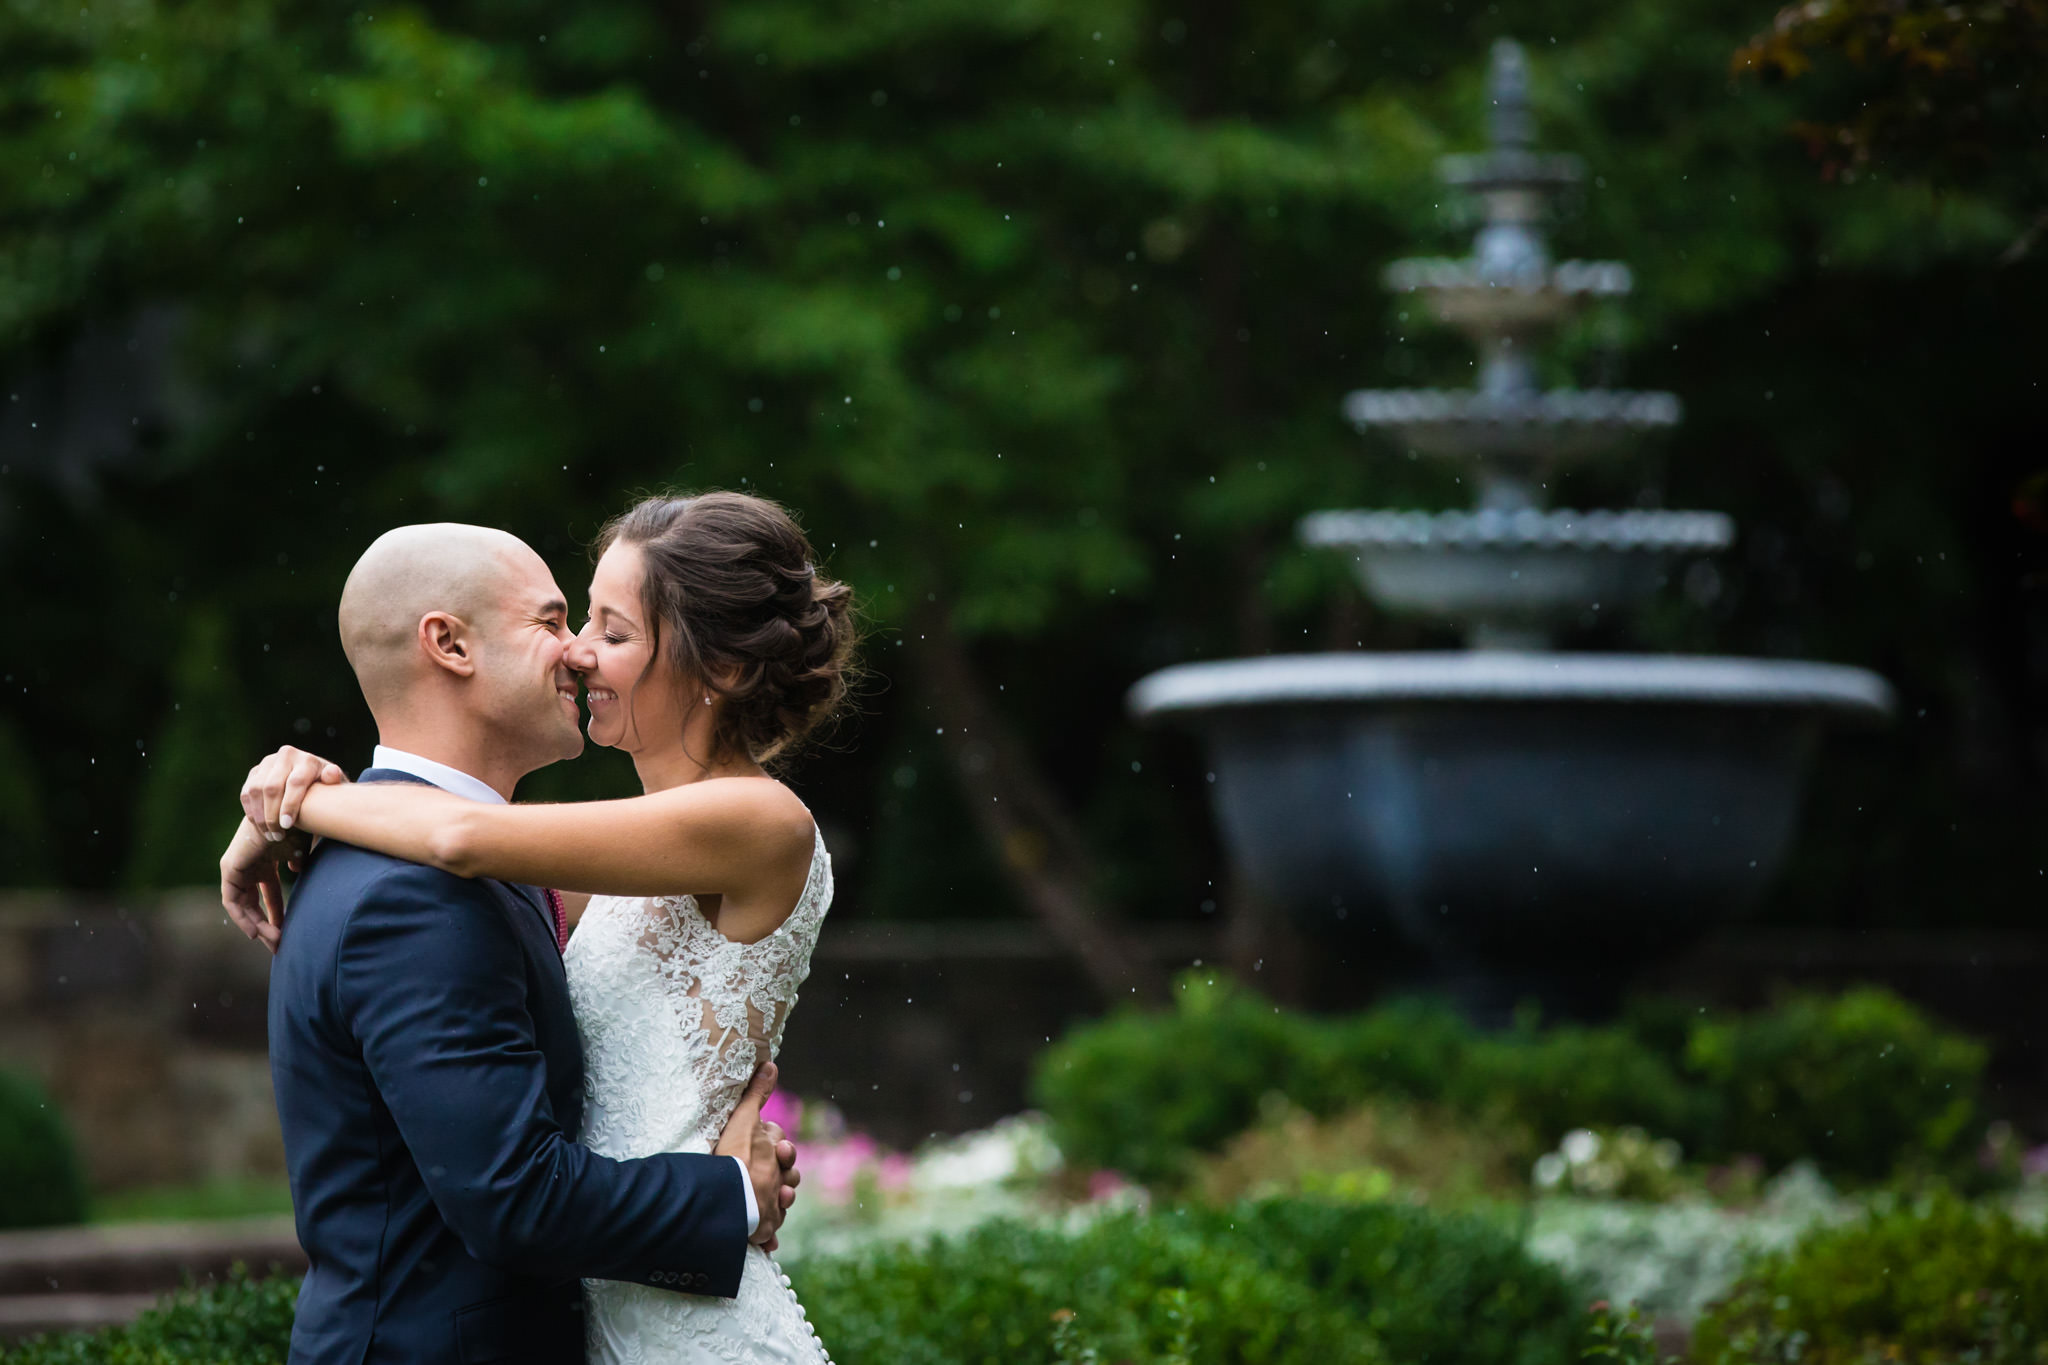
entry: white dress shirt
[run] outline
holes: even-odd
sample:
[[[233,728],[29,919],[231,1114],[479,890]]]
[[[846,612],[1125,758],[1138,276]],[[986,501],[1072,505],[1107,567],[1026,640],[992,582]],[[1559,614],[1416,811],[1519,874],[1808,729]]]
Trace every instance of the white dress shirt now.
[[[460,770],[412,753],[378,744],[373,750],[372,767],[402,772],[428,782],[454,795],[489,804],[507,804],[506,798],[482,780]],[[730,1157],[739,1166],[747,1216],[747,1231],[750,1238],[758,1228],[760,1217],[758,1203],[746,1164],[740,1157]]]

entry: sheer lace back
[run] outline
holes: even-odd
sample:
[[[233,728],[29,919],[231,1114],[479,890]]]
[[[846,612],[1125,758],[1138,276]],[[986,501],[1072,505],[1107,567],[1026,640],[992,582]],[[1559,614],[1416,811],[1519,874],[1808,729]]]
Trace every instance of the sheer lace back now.
[[[581,1142],[610,1157],[635,1157],[661,1151],[710,1151],[757,1065],[776,1056],[834,890],[829,859],[821,835],[816,836],[807,882],[793,912],[774,932],[749,945],[727,939],[702,913],[694,896],[643,898],[593,897],[565,953],[568,978],[586,1060],[586,1104]]]
[[[703,916],[694,897],[593,898],[566,949],[567,975],[585,1056],[586,1096],[581,1142],[603,1155],[617,1158],[711,1150],[758,1063],[777,1054],[834,890],[829,857],[819,834],[805,887],[792,913],[776,931],[751,945],[731,941]],[[830,1365],[786,1278],[757,1246],[746,1250],[738,1295],[732,1299],[693,1296],[633,1283],[586,1280],[586,1328],[590,1365]]]

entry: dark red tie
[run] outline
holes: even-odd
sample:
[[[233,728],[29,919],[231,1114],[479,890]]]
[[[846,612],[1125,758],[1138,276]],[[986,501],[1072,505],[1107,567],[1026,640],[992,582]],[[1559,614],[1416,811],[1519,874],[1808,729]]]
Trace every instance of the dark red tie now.
[[[543,888],[543,894],[552,916],[558,952],[565,953],[568,934],[568,927],[564,903],[558,891],[550,888]]]

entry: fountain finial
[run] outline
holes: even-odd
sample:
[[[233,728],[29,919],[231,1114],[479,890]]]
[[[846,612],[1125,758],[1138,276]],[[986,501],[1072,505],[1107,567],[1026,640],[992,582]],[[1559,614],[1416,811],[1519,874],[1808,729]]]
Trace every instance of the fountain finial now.
[[[1510,38],[1496,40],[1491,50],[1488,90],[1491,103],[1490,124],[1491,141],[1496,149],[1521,149],[1533,146],[1535,139],[1534,119],[1529,105],[1527,61],[1521,46]]]
[[[1543,340],[1588,300],[1625,294],[1630,273],[1620,262],[1552,261],[1543,228],[1555,195],[1583,174],[1577,157],[1536,151],[1528,59],[1521,44],[1503,37],[1491,49],[1486,81],[1490,146],[1479,154],[1447,157],[1440,165],[1444,180],[1476,196],[1483,210],[1469,257],[1396,261],[1386,274],[1393,289],[1421,294],[1436,317],[1463,330],[1479,350],[1478,385],[1467,390],[1364,390],[1346,399],[1354,423],[1386,431],[1409,449],[1477,460],[1478,507],[1469,513],[1313,513],[1301,526],[1308,542],[1350,550],[1370,593],[1383,604],[1459,623],[1474,646],[1523,648],[1543,644],[1548,631],[1635,603],[1664,581],[1676,556],[1724,549],[1734,535],[1731,521],[1719,513],[1547,511],[1550,472],[1557,464],[1614,451],[1639,432],[1675,424],[1679,403],[1671,393],[1544,388],[1536,363]]]

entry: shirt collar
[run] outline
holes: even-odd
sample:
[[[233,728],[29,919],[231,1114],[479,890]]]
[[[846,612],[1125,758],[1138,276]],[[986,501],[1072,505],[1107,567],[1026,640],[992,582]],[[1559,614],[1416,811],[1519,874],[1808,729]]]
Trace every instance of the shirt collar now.
[[[505,798],[494,789],[476,777],[444,764],[417,755],[379,744],[373,750],[372,767],[398,771],[425,780],[453,794],[472,800],[490,804],[508,804]]]

